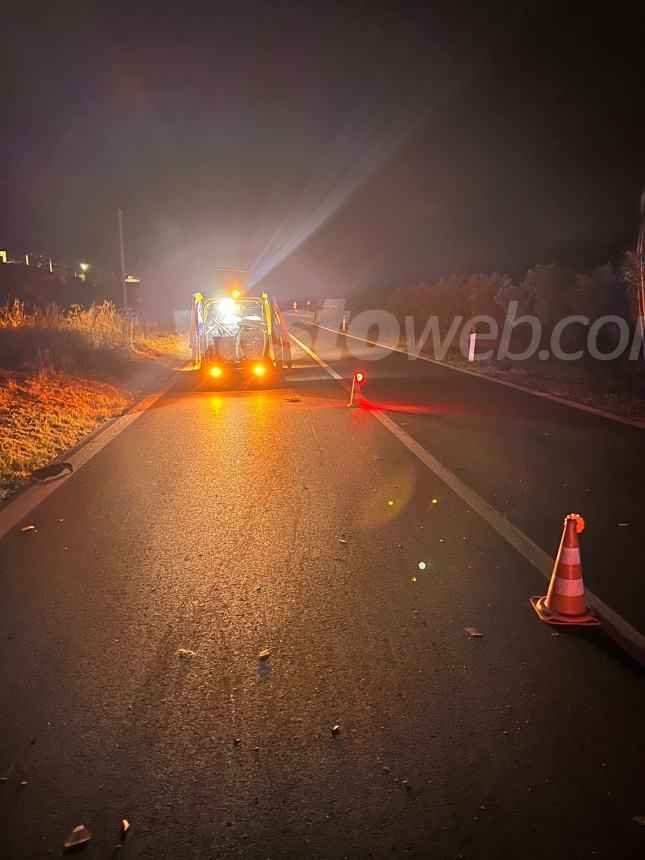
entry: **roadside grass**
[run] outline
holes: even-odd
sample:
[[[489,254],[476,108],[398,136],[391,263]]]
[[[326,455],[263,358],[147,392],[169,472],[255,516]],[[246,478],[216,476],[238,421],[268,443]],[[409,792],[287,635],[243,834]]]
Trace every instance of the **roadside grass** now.
[[[109,301],[86,308],[76,306],[63,310],[53,305],[30,309],[17,300],[8,305],[0,306],[0,499],[6,497],[9,489],[23,482],[33,470],[51,462],[109,418],[122,412],[133,398],[127,387],[129,378],[150,361],[172,366],[186,360],[190,354],[187,335],[165,330],[154,324],[140,325],[133,316],[120,313]]]
[[[35,374],[0,372],[0,437],[2,441],[0,448],[0,498],[4,497],[9,486],[26,479],[33,470],[46,464],[97,428],[101,423],[124,410],[130,398],[129,392],[108,383],[58,372],[43,370]]]
[[[84,308],[76,305],[64,311],[55,305],[30,309],[18,300],[8,305],[0,306],[0,367],[6,370],[38,369],[48,367],[70,373],[88,373],[92,375],[121,376],[135,360],[143,358],[162,359],[168,362],[178,361],[188,356],[188,343],[186,335],[164,330],[150,324],[141,326],[133,316],[122,314],[110,301]]]
[[[155,359],[162,359],[169,362],[189,360],[190,356],[189,340],[186,334],[153,329],[148,329],[147,331],[137,334],[133,337],[132,346],[133,351],[137,355]]]

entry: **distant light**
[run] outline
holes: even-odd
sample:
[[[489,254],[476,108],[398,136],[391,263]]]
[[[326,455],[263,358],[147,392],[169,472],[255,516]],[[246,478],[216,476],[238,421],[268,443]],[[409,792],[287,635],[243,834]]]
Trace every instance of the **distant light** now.
[[[223,372],[221,367],[215,366],[214,366],[210,368],[209,372],[212,377],[217,378],[221,377]]]
[[[421,570],[425,570],[427,566],[425,561],[420,561],[418,565],[419,569]]]
[[[89,268],[89,264],[84,262],[82,262],[79,264],[81,271],[86,272],[87,272]]]
[[[266,373],[266,369],[264,365],[260,364],[256,364],[253,369],[253,372],[255,375],[260,377],[265,375]]]

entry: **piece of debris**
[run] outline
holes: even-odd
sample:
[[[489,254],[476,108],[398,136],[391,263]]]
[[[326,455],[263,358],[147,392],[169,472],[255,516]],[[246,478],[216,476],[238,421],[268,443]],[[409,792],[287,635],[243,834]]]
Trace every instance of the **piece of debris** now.
[[[337,724],[332,727],[331,732],[332,735],[338,735],[340,732],[340,725]]]
[[[31,524],[24,526],[21,528],[21,532],[24,533],[32,531],[36,532],[36,526],[32,524]]]
[[[559,632],[555,631],[551,633],[551,637],[554,638],[556,638],[560,636]]]
[[[258,659],[261,661],[266,661],[270,656],[270,650],[268,649],[262,649],[258,654]]]
[[[83,825],[78,825],[73,830],[64,843],[64,848],[67,849],[76,848],[88,844],[91,839],[91,832]]]
[[[233,745],[237,747],[238,746],[241,744],[241,739],[239,738],[234,738],[233,743]]]
[[[28,781],[26,780],[22,780],[20,783],[21,786],[23,787],[28,785]]]
[[[402,781],[402,785],[403,785],[406,791],[411,792],[412,788],[411,784],[407,779],[403,779]]]
[[[479,638],[483,635],[477,628],[473,627],[465,627],[464,629],[470,638]]]
[[[345,545],[347,544],[347,540],[345,539],[339,539],[338,542],[340,544]]]
[[[302,399],[298,397],[292,397],[286,399],[286,402],[291,403],[303,402],[302,401]]]
[[[417,581],[417,577],[413,575],[413,576],[410,577],[410,581],[413,583],[415,583]]]
[[[636,822],[638,824],[642,826],[645,826],[645,815],[635,815],[637,816],[632,816],[632,820]]]
[[[121,839],[125,839],[126,836],[131,826],[129,820],[125,819],[121,819],[120,830]]]
[[[185,659],[192,658],[197,654],[193,650],[186,648],[179,648],[176,653],[180,658]]]
[[[625,522],[619,522],[618,525],[618,527],[628,527],[629,525],[629,523]]]
[[[45,483],[65,477],[73,472],[73,465],[70,463],[54,463],[47,466],[32,471],[31,475],[31,479],[39,483]]]

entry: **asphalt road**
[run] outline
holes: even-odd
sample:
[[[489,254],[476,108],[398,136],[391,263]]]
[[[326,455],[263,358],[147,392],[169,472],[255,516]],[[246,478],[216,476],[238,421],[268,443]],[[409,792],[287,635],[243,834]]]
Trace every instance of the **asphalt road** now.
[[[0,858],[58,857],[71,828],[83,822],[94,834],[85,857],[160,858],[643,857],[645,828],[632,818],[645,815],[644,753],[645,691],[642,672],[598,630],[553,635],[529,607],[528,597],[546,592],[544,577],[365,409],[345,409],[346,392],[308,356],[295,349],[296,364],[281,386],[268,390],[208,391],[183,372],[170,390],[39,505],[28,518],[38,531],[22,533],[18,524],[0,542]],[[583,546],[586,581],[603,600],[637,627],[643,623],[643,582],[638,550],[642,521],[640,431],[395,354],[368,367],[367,396],[460,478],[552,555],[556,551],[563,515],[576,508],[590,521]],[[333,351],[330,336],[319,336],[314,349],[347,376],[361,359]],[[123,817],[133,825],[120,849],[119,822]],[[484,635],[469,639],[468,625]]]

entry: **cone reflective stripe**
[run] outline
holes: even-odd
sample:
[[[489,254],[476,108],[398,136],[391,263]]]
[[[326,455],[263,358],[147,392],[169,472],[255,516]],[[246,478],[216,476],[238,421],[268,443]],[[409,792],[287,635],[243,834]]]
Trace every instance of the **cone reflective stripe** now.
[[[352,380],[352,384],[349,401],[347,404],[348,407],[355,406],[355,401],[360,401],[362,398],[362,392],[361,385],[365,378],[365,373],[359,370],[354,372]]]
[[[578,535],[584,528],[584,520],[578,514],[570,514],[565,518],[563,532],[558,554],[555,561],[548,590],[545,596],[531,598],[531,603],[542,620],[551,624],[596,625],[600,623],[585,604],[583,579]]]

